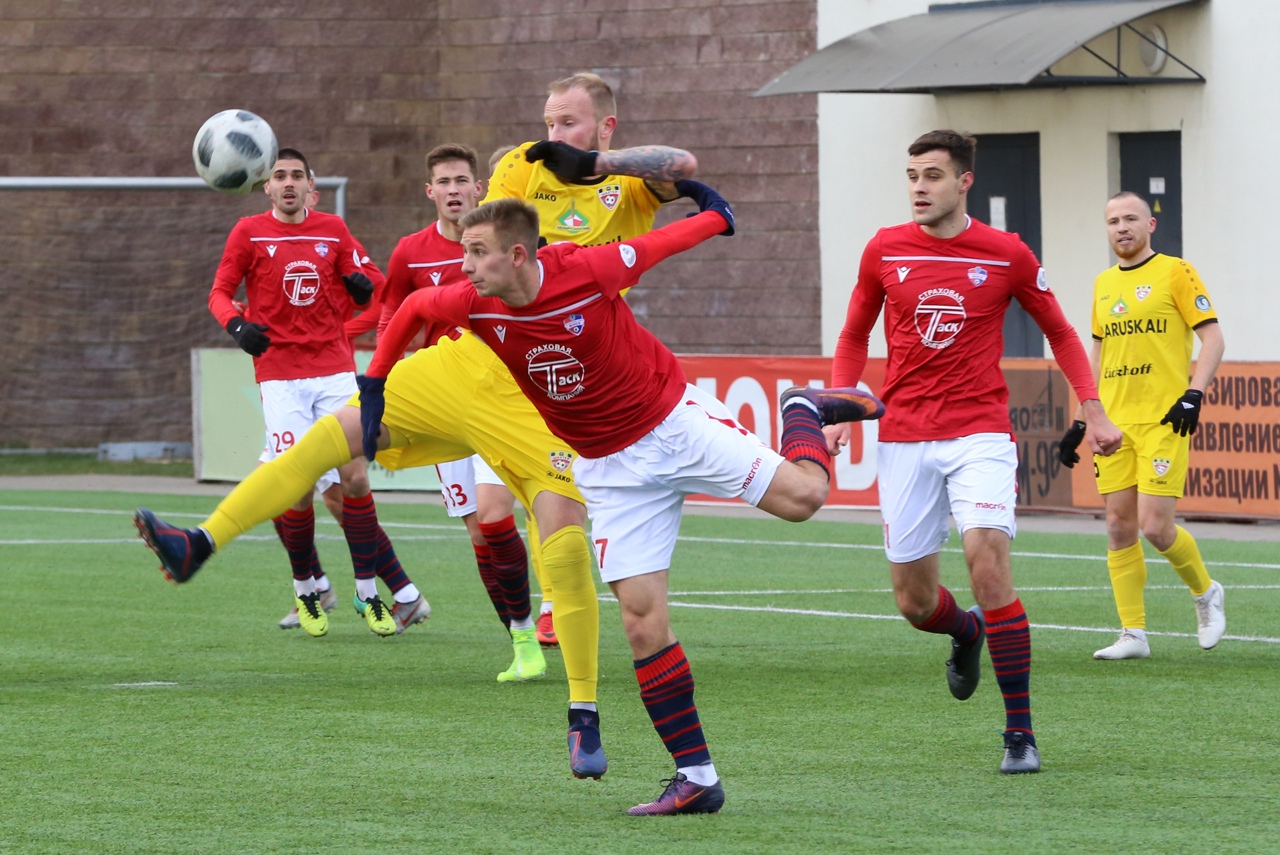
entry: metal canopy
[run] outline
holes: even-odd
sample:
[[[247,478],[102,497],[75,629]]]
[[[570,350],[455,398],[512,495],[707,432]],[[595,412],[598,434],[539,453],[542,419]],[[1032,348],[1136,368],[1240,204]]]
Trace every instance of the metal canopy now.
[[[756,95],[825,92],[936,93],[945,91],[1126,84],[1203,83],[1205,78],[1133,27],[1129,22],[1158,11],[1200,0],[1063,0],[1028,3],[985,2],[932,6],[928,13],[905,17],[856,33],[815,52],[757,91]],[[1119,58],[1120,28],[1127,28],[1190,72],[1190,77],[1131,77],[1121,72]],[[1053,76],[1047,70],[1062,58],[1113,28],[1118,32],[1114,64],[1087,47],[1083,47],[1112,73],[1093,76]]]

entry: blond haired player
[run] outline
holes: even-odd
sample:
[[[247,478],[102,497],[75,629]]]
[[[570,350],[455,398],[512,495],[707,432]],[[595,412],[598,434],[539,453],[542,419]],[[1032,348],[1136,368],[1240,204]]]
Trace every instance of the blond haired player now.
[[[696,159],[686,151],[662,146],[646,146],[608,151],[617,125],[615,94],[609,84],[595,73],[581,72],[550,83],[544,109],[547,140],[512,147],[491,167],[492,177],[483,203],[503,198],[517,198],[538,210],[541,237],[549,243],[566,241],[585,246],[624,241],[645,234],[653,228],[654,217],[660,205],[680,197],[673,182],[692,177],[697,167]],[[535,549],[532,561],[543,595],[536,636],[547,647],[558,643],[552,611],[555,587],[543,572]]]
[[[1225,343],[1214,307],[1196,270],[1184,260],[1155,252],[1150,243],[1157,224],[1145,199],[1127,190],[1111,198],[1104,211],[1108,238],[1119,263],[1097,276],[1093,294],[1091,359],[1103,404],[1124,435],[1122,447],[1110,457],[1095,457],[1095,473],[1107,514],[1108,567],[1122,629],[1115,643],[1094,653],[1095,660],[1149,658],[1143,593],[1147,574],[1139,532],[1160,552],[1189,587],[1197,609],[1199,646],[1209,650],[1218,644],[1226,628],[1223,587],[1210,578],[1194,538],[1174,520],[1176,501],[1183,493],[1189,455],[1189,435],[1196,431],[1202,398],[1222,359]],[[1060,459],[1069,466],[1077,461],[1078,430],[1074,425],[1063,438]],[[1194,333],[1201,340],[1201,350],[1189,382]]]

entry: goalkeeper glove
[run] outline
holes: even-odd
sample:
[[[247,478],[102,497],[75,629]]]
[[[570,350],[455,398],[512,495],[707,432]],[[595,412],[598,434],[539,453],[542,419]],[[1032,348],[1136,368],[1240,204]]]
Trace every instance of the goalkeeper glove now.
[[[539,141],[530,147],[526,153],[526,158],[531,162],[544,161],[547,168],[562,179],[570,181],[581,181],[596,174],[597,151],[583,151],[567,144],[559,142]]]
[[[726,200],[716,191],[710,187],[697,181],[687,180],[674,182],[675,189],[680,196],[689,198],[697,204],[701,213],[710,210],[721,214],[728,224],[727,228],[719,234],[726,236],[732,236],[735,232],[735,222],[733,212]]]
[[[360,411],[364,457],[371,462],[375,459],[378,449],[378,441],[385,404],[384,392],[386,379],[360,375],[356,377],[360,396]]]
[[[1066,468],[1071,468],[1081,460],[1077,450],[1084,438],[1087,426],[1084,421],[1075,420],[1065,433],[1059,444],[1058,459]]]
[[[356,271],[346,275],[342,276],[342,281],[346,289],[357,305],[364,306],[371,300],[374,292],[374,285],[368,277],[360,272]]]
[[[266,351],[272,341],[264,334],[269,328],[265,325],[247,322],[242,316],[236,316],[227,323],[226,330],[244,351],[254,357],[259,357]]]
[[[1170,409],[1159,424],[1170,424],[1174,433],[1184,436],[1196,433],[1199,415],[1203,398],[1203,392],[1195,389],[1188,389]]]

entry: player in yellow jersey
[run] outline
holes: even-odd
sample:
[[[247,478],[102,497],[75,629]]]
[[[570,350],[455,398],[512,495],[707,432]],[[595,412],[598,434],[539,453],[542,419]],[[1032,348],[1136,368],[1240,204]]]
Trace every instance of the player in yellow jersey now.
[[[494,165],[484,203],[501,198],[517,198],[538,209],[542,237],[549,243],[566,241],[586,246],[626,240],[651,231],[658,207],[680,196],[674,182],[692,177],[697,167],[696,159],[686,151],[663,146],[646,146],[608,151],[617,124],[615,95],[608,83],[595,73],[581,72],[549,84],[544,114],[548,140],[511,147]],[[536,635],[544,647],[558,644],[553,615],[554,591],[535,549],[531,559],[542,593],[542,600]],[[507,495],[504,506],[481,509],[481,517],[510,515],[514,500]]]
[[[1092,309],[1092,361],[1103,406],[1125,435],[1121,449],[1108,458],[1095,456],[1095,473],[1106,511],[1108,538],[1108,566],[1122,629],[1117,642],[1094,653],[1095,660],[1149,658],[1143,594],[1147,573],[1139,532],[1165,557],[1192,591],[1197,609],[1199,646],[1210,650],[1220,641],[1226,626],[1222,585],[1210,578],[1193,537],[1175,521],[1176,500],[1183,495],[1191,435],[1196,431],[1202,398],[1222,359],[1225,341],[1213,305],[1197,272],[1185,260],[1155,252],[1150,240],[1157,223],[1145,199],[1127,190],[1111,198],[1104,211],[1109,242],[1120,263],[1100,274],[1095,281]],[[1060,458],[1069,467],[1080,459],[1075,451],[1082,435],[1077,421],[1062,440]],[[1194,334],[1200,338],[1201,348],[1189,381]]]

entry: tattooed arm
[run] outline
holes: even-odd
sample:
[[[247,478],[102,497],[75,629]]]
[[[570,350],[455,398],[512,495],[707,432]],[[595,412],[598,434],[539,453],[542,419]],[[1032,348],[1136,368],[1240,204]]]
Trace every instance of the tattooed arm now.
[[[641,146],[606,152],[585,152],[560,142],[541,141],[530,147],[525,155],[530,162],[545,161],[547,167],[565,180],[581,181],[594,176],[609,174],[633,176],[644,179],[654,194],[663,201],[670,201],[678,195],[671,185],[676,181],[693,177],[697,168],[696,158],[687,151],[665,146]]]

